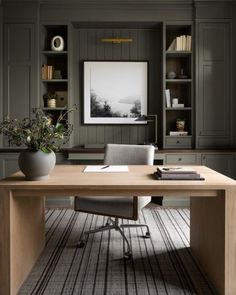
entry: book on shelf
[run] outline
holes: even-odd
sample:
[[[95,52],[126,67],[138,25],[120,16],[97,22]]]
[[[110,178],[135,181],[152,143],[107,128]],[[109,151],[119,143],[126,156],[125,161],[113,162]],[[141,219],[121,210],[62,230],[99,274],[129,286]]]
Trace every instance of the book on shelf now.
[[[175,51],[177,46],[176,41],[177,43],[176,37],[171,43],[167,50],[168,51]]]
[[[53,77],[54,67],[51,65],[43,64],[42,69],[42,79],[45,80],[51,80]]]
[[[191,49],[192,37],[189,35],[187,35],[186,45],[186,49],[187,51],[191,51]]]
[[[170,90],[171,89],[165,89],[165,93],[166,103],[166,107],[171,107],[170,91]]]
[[[187,136],[188,135],[188,131],[170,131],[169,134],[171,136]]]
[[[182,36],[177,36],[171,43],[167,50],[168,51],[191,51],[191,45],[192,39],[191,35],[180,35]]]

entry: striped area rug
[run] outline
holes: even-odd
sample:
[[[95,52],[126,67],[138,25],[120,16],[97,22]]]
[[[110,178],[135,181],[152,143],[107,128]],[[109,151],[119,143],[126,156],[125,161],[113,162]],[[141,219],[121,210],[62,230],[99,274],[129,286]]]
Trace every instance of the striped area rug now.
[[[196,263],[189,247],[189,209],[144,209],[139,221],[146,222],[150,227],[151,239],[143,239],[144,229],[139,228],[125,229],[126,234],[131,243],[133,255],[132,259],[128,261],[123,259],[123,242],[119,233],[113,230],[94,234],[89,236],[86,246],[79,250],[75,245],[83,231],[105,224],[105,217],[75,212],[71,209],[57,210],[50,210],[46,212],[46,246],[41,256],[20,290],[19,294],[82,294],[86,295],[95,294],[119,295],[174,294],[178,295],[183,294],[214,294],[213,289]]]

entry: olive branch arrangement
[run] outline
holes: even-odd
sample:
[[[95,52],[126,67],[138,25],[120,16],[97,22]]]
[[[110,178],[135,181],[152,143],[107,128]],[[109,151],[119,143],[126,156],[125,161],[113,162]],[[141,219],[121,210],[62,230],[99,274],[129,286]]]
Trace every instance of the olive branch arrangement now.
[[[75,104],[73,107],[65,112],[61,112],[61,113],[54,124],[52,115],[45,113],[42,108],[34,108],[32,112],[33,114],[32,118],[27,117],[21,120],[17,119],[12,119],[7,115],[0,124],[0,133],[8,137],[9,146],[10,145],[20,146],[24,145],[30,150],[36,151],[40,150],[43,152],[48,153],[52,151],[57,151],[63,145],[67,143],[73,130],[73,126],[68,120],[68,114],[78,109]]]

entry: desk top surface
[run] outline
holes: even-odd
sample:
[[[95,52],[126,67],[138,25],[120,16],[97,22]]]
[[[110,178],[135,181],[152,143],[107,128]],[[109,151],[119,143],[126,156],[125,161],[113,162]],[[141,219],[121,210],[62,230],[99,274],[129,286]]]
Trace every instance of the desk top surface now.
[[[153,174],[156,170],[156,166],[141,166],[137,165],[133,166],[129,166],[129,172],[93,173],[84,173],[83,171],[86,166],[82,165],[57,165],[51,173],[49,179],[41,181],[27,181],[22,173],[18,172],[7,178],[0,181],[0,189],[21,190],[58,189],[79,189],[96,190],[117,189],[121,190],[136,189],[167,189],[171,190],[188,189],[196,190],[203,189],[224,189],[230,187],[236,187],[236,181],[225,176],[215,171],[204,166],[191,166],[206,179],[202,181],[182,180],[176,180],[172,181],[166,180],[157,180]]]

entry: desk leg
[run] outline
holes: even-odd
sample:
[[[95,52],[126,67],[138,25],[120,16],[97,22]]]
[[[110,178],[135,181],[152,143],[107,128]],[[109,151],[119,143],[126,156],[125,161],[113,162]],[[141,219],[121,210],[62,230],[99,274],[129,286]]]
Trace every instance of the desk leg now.
[[[190,245],[194,255],[200,263],[208,277],[219,294],[225,294],[230,295],[236,294],[236,214],[236,201],[233,191],[227,190],[225,195],[214,198],[200,197],[191,198],[190,229]]]
[[[11,191],[0,191],[0,214],[1,218],[0,227],[0,294],[9,295],[15,295],[35,263],[45,244],[44,227],[44,197],[14,197]]]

